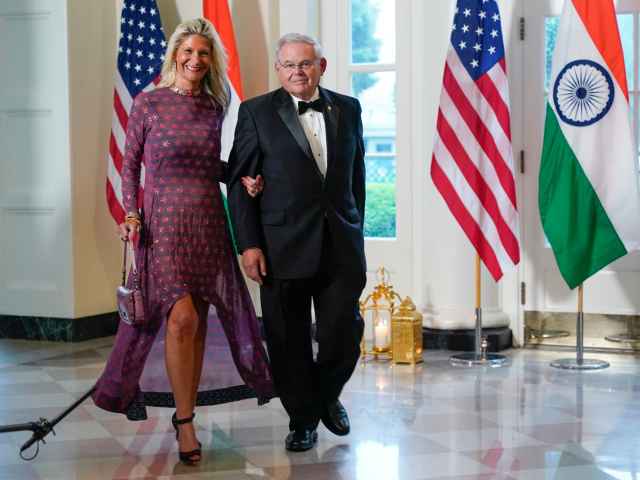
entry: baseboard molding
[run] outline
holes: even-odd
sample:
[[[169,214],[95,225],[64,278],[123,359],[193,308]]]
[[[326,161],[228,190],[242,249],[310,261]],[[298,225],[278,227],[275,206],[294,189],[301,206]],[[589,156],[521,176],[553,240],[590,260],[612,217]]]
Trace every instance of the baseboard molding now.
[[[474,352],[476,348],[476,333],[475,329],[456,330],[442,330],[423,327],[423,348],[426,350],[448,350],[470,352]],[[512,348],[512,331],[507,327],[500,327],[498,328],[486,328],[482,329],[482,336],[487,338],[488,345],[487,352],[497,352]]]
[[[114,312],[78,318],[73,319],[63,318],[5,315],[0,315],[0,338],[11,339],[42,340],[64,342],[77,342],[114,335],[117,331],[120,319],[118,311]]]

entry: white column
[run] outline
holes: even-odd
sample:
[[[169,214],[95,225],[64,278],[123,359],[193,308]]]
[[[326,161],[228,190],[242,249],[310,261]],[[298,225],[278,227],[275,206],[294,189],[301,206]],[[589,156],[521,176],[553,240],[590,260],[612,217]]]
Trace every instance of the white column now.
[[[476,287],[476,252],[449,210],[442,198],[431,182],[427,187],[427,206],[424,211],[425,222],[427,230],[424,240],[423,287],[420,306],[424,316],[423,325],[428,328],[441,329],[475,329]],[[481,294],[482,326],[486,328],[505,326],[509,324],[509,318],[500,308],[500,288],[483,264],[481,270]]]

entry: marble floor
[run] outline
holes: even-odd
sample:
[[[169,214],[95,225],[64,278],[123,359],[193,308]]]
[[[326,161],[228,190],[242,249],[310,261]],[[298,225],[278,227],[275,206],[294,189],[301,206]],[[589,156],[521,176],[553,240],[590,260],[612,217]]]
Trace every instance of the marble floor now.
[[[203,460],[198,467],[187,467],[178,461],[177,446],[170,420],[171,411],[149,407],[149,421],[131,423],[122,416],[105,412],[86,400],[59,422],[33,460],[20,459],[20,448],[31,436],[31,431],[0,432],[0,478],[8,480],[99,479],[218,479],[393,480],[444,479],[476,480],[507,479],[591,480],[640,478],[640,360],[635,354],[585,353],[585,357],[609,361],[611,367],[597,371],[562,370],[550,367],[550,360],[571,357],[571,353],[527,348],[505,351],[506,365],[492,368],[451,366],[449,359],[453,352],[426,351],[424,364],[396,365],[367,356],[367,362],[357,367],[341,398],[351,418],[352,434],[339,438],[320,426],[318,445],[304,453],[285,452],[283,445],[288,421],[279,400],[259,408],[254,400],[198,409],[195,420],[199,439],[203,444]],[[43,417],[51,421],[90,388],[103,369],[113,337],[72,344],[10,340],[0,340],[0,426],[29,423]],[[31,457],[36,451],[34,446],[23,453]]]

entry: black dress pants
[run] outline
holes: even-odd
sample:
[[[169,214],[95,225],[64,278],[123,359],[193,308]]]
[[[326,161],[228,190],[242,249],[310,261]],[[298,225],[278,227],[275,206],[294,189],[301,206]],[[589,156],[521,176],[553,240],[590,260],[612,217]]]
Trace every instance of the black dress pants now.
[[[366,273],[351,273],[340,271],[328,233],[323,246],[321,266],[314,277],[306,279],[281,279],[265,278],[260,290],[266,341],[276,389],[290,418],[290,430],[315,429],[319,423],[323,403],[337,400],[344,386],[349,379],[360,357],[364,322],[360,314],[358,301],[366,283]],[[318,344],[317,358],[314,359],[311,334],[311,298],[314,306],[316,321],[316,340]]]

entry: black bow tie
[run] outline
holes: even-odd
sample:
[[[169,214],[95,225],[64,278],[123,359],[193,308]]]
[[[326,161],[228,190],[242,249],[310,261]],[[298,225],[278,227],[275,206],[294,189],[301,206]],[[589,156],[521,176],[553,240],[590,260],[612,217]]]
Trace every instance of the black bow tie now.
[[[299,101],[298,104],[298,112],[300,115],[303,114],[310,108],[316,111],[321,112],[323,107],[321,98],[319,98],[311,102]]]

